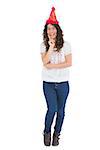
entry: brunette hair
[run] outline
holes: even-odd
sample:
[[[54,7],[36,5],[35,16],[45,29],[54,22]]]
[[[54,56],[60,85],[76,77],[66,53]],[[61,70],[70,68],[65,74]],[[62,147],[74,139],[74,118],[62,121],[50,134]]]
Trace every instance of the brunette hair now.
[[[63,46],[64,42],[62,29],[61,28],[58,24],[52,24],[57,30],[57,34],[55,44],[56,49],[57,47],[57,51],[61,51],[60,50]],[[48,51],[49,47],[48,41],[49,41],[48,35],[47,32],[47,28],[48,24],[47,23],[44,27],[43,34],[43,41],[46,47],[46,51]]]

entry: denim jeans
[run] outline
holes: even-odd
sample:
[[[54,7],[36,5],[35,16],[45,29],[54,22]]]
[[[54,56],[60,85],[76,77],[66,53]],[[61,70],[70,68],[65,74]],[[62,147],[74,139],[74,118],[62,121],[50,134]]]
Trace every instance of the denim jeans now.
[[[43,81],[43,90],[46,101],[47,106],[47,110],[45,118],[45,125],[44,132],[48,133],[51,132],[51,128],[55,114],[56,112],[57,116],[56,114],[56,120],[54,128],[55,132],[60,133],[62,126],[65,114],[65,106],[66,102],[69,92],[69,83],[68,81],[60,82],[61,83],[55,82],[49,82]]]

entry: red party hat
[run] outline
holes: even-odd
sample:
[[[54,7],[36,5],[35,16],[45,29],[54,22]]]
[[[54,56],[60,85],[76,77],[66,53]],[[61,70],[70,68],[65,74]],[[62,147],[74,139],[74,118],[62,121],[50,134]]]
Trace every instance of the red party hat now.
[[[59,23],[56,18],[55,12],[55,8],[53,6],[52,8],[49,19],[46,21],[46,24],[59,24]]]

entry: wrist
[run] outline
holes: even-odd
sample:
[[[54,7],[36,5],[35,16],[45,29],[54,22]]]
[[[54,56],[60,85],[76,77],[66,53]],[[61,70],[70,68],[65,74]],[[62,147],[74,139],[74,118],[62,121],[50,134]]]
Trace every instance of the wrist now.
[[[49,51],[53,52],[51,51],[53,51],[53,47],[49,47]]]

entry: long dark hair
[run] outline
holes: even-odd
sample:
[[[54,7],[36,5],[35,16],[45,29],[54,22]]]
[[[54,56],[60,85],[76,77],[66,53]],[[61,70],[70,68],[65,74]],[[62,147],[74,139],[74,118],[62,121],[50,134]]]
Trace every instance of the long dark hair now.
[[[63,46],[64,41],[63,36],[62,30],[60,26],[57,24],[52,24],[57,30],[57,34],[55,44],[56,49],[57,47],[57,51],[61,51],[60,50]],[[48,51],[49,47],[48,41],[49,41],[48,35],[47,32],[47,25],[48,25],[47,23],[44,27],[43,34],[43,41],[46,47],[46,51]]]

